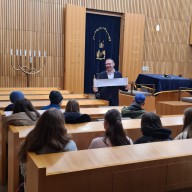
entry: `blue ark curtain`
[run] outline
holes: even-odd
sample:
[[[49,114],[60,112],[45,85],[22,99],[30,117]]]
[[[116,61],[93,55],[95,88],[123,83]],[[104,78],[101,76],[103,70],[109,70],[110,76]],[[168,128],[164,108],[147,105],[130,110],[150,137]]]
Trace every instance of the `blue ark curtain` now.
[[[86,31],[85,54],[85,69],[84,92],[87,93],[92,93],[93,79],[94,75],[95,75],[100,72],[105,70],[105,59],[110,58],[114,59],[115,65],[115,69],[118,70],[119,52],[120,29],[120,17],[102,15],[94,14],[87,13],[86,18]]]

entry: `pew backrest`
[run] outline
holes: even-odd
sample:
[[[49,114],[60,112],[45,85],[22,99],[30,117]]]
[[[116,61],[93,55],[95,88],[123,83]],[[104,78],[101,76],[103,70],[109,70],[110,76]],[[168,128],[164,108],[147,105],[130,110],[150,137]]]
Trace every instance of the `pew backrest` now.
[[[19,90],[22,91],[24,95],[46,95],[50,94],[50,91],[52,90]],[[6,91],[0,91],[0,95],[3,95],[1,96],[6,95],[10,95],[10,93],[15,89],[13,89],[9,91],[4,90]],[[59,90],[59,91],[62,95],[67,94],[71,94],[73,93],[67,90]]]
[[[72,192],[81,191],[92,191],[107,192],[105,191],[122,192],[127,191],[138,192],[168,191],[192,187],[192,174],[191,170],[192,158],[192,139],[186,140],[151,143],[127,146],[116,147],[69,152],[51,154],[37,155],[34,153],[29,153],[26,165],[26,188],[27,192],[46,192],[59,191],[63,190]]]
[[[13,191],[17,188],[19,180],[18,175],[19,177],[19,164],[17,156],[20,143],[25,139],[27,135],[34,127],[35,126],[10,126],[10,128],[8,134],[8,149],[9,153],[8,162],[8,171],[9,179],[8,183],[9,183],[8,187],[13,189],[8,191]],[[92,140],[93,139],[97,137],[105,135],[104,134],[103,121],[98,121],[94,122],[85,123],[77,124],[64,124],[67,129],[69,134],[71,134],[73,139],[76,143],[79,150],[86,149],[88,148]],[[140,128],[140,119],[132,119],[128,120],[123,120],[123,126],[129,137],[131,137],[134,141],[142,135]],[[182,116],[180,117],[169,117],[161,118],[163,125],[171,129],[172,131],[172,136],[174,137],[180,133],[182,129]],[[14,172],[15,174],[12,173]]]
[[[88,95],[84,94],[64,94],[63,96],[64,100],[69,99],[84,99],[89,98]],[[49,100],[49,94],[45,94],[47,95],[25,95],[25,98],[31,100],[31,101],[34,100]],[[10,96],[8,95],[0,95],[0,102],[3,101],[10,101]]]
[[[109,104],[109,102],[105,100],[95,99],[77,99],[78,103],[79,101],[80,108],[83,107],[91,107],[108,106]],[[46,106],[50,104],[50,101],[48,100],[33,100],[35,101],[31,101],[33,105],[36,109],[40,109],[41,107]],[[8,101],[0,101],[0,110],[5,110],[3,109],[11,103]],[[63,100],[61,108],[65,108],[68,101],[69,100]]]

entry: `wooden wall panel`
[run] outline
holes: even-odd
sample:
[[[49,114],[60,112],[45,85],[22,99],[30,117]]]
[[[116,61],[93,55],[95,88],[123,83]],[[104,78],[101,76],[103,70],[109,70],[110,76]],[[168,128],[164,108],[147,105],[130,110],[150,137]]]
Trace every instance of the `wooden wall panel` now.
[[[42,55],[44,50],[47,52],[46,66],[43,71],[36,75],[30,77],[30,86],[38,87],[45,86],[58,86],[63,88],[64,52],[64,11],[65,5],[68,1],[52,1],[44,0],[40,1],[36,0],[17,0],[19,1],[11,0],[1,0],[0,5],[1,10],[0,13],[1,18],[0,21],[0,68],[1,66],[0,74],[0,86],[3,87],[22,86],[26,86],[26,76],[22,73],[14,70],[10,65],[10,50],[12,47],[15,55],[16,49],[36,50],[36,55],[38,50],[41,50]],[[43,58],[40,59],[43,61]]]
[[[192,20],[191,22],[190,26],[191,24],[190,31],[190,41],[189,39],[191,46],[192,44]]]
[[[0,3],[0,87],[26,86],[26,77],[20,72],[14,71],[10,66],[10,48],[14,49],[18,48],[30,50],[38,49],[47,51],[47,67],[39,74],[32,77],[30,83],[34,86],[51,86],[56,85],[64,89],[64,65],[66,66],[64,53],[65,23],[65,18],[64,11],[67,3],[73,5],[80,6],[94,10],[122,13],[145,14],[145,31],[144,42],[143,65],[149,66],[149,73],[164,73],[181,74],[186,77],[191,77],[192,59],[192,48],[189,44],[189,40],[192,44],[192,29],[190,33],[192,17],[192,0],[103,0],[17,0],[1,0]],[[158,32],[155,31],[155,25],[160,24],[161,30]],[[191,35],[191,42],[189,39]]]
[[[124,16],[123,23],[121,26],[121,35],[123,35],[123,41],[121,38],[121,43],[122,48],[120,54],[120,56],[121,70],[124,77],[128,77],[129,81],[135,81],[135,80],[140,72],[141,74],[141,70],[143,58],[143,52],[144,36],[145,16],[140,14],[125,14]]]
[[[65,81],[64,88],[65,89],[69,90],[75,93],[84,93],[84,64],[85,60],[84,59],[85,55],[84,51],[85,47],[85,25],[86,11],[84,7],[76,6],[67,4],[66,8],[65,21],[65,68],[64,77]]]

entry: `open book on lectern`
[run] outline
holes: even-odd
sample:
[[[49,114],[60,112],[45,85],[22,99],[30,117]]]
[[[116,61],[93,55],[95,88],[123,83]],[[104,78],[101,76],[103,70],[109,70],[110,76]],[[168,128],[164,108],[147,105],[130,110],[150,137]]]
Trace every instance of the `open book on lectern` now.
[[[108,79],[99,79],[93,78],[93,87],[101,87],[116,86],[124,86],[128,85],[128,77],[124,78],[120,78]]]

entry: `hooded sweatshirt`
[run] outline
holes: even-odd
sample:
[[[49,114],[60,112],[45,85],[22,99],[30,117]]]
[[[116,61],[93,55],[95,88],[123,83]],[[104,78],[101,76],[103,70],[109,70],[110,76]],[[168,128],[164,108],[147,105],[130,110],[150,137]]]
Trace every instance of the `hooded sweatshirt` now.
[[[143,136],[139,138],[139,139],[135,141],[135,144],[146,143],[152,142],[165,141],[171,140],[171,130],[166,128],[156,128],[148,127],[144,127],[140,130],[142,130]]]
[[[141,118],[142,114],[146,112],[145,111],[143,108],[142,109],[140,105],[134,102],[135,103],[133,103],[129,106],[127,107],[123,107],[121,111],[122,117],[128,117],[133,119],[137,118]]]

